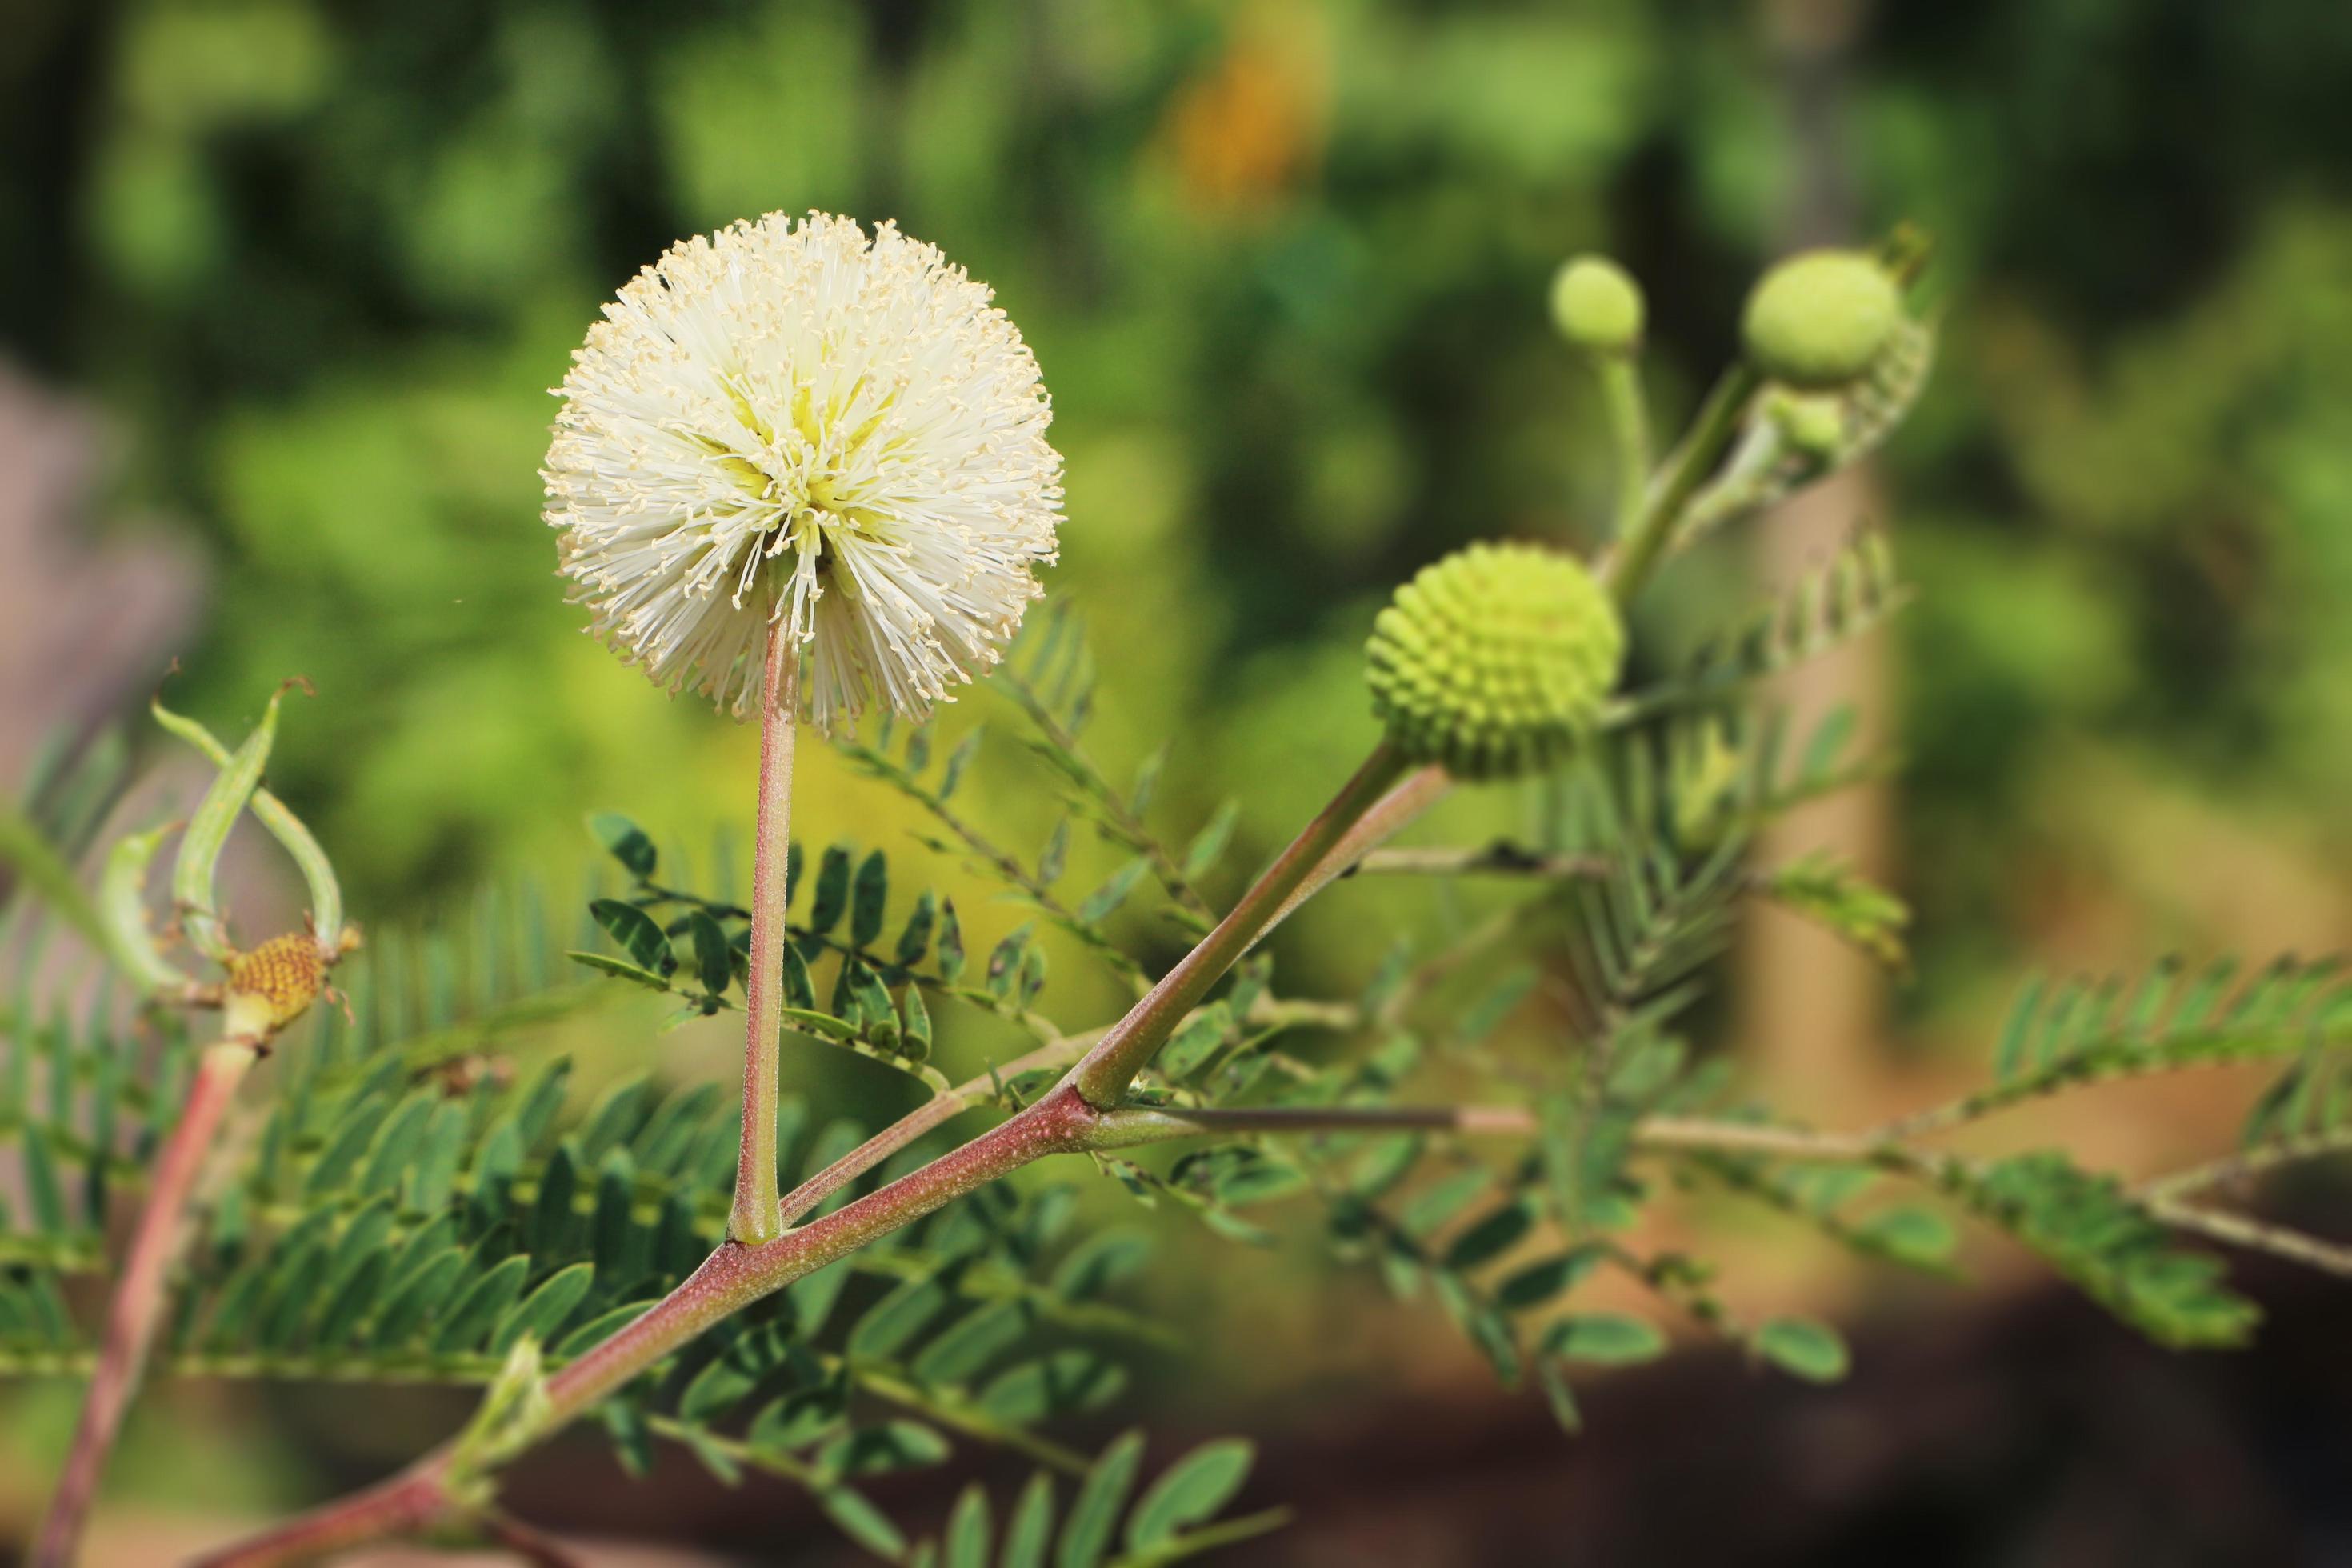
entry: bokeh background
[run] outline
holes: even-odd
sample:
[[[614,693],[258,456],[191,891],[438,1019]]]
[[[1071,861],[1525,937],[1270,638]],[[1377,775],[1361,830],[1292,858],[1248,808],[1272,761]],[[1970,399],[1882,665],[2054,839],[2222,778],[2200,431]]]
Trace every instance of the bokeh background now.
[[[1921,600],[1886,637],[1803,679],[1792,703],[1856,702],[1903,772],[1790,830],[1875,866],[1916,909],[1916,973],[1894,988],[1806,932],[1759,921],[1711,1026],[1787,1104],[1824,1121],[1915,1101],[1965,1072],[2027,967],[2105,969],[2166,952],[2326,950],[2352,915],[2352,9],[2332,0],[1983,0],[1983,4],[981,0],[0,0],[0,786],[24,779],[46,743],[127,720],[176,656],[178,704],[229,731],[295,672],[320,693],[290,711],[271,777],[334,851],[362,920],[423,924],[501,876],[577,884],[586,811],[615,806],[682,843],[747,818],[752,737],[691,702],[668,702],[581,636],[537,508],[552,386],[601,300],[676,237],[779,207],[893,216],[991,282],[1041,357],[1068,468],[1069,522],[1053,586],[1091,622],[1104,674],[1097,754],[1124,765],[1175,735],[1160,813],[1186,826],[1241,793],[1243,861],[1279,842],[1372,737],[1355,653],[1374,606],[1401,576],[1467,538],[1503,532],[1589,543],[1610,489],[1592,388],[1546,328],[1544,285],[1566,254],[1606,249],[1649,287],[1653,404],[1675,420],[1730,350],[1744,288],[1772,253],[1913,220],[1932,232],[1944,353],[1918,416],[1872,470],[1675,568],[1638,627],[1652,657],[1864,520],[1885,522]],[[2255,1271],[2275,1320],[2260,1350],[2228,1363],[2163,1357],[1994,1255],[1973,1294],[1890,1287],[1780,1233],[1738,1231],[1749,1300],[1800,1301],[1848,1322],[1862,1367],[1834,1394],[1774,1387],[1704,1349],[1598,1391],[1591,1435],[1570,1445],[1433,1323],[1295,1253],[1202,1256],[1171,1289],[1198,1307],[1202,1354],[1148,1400],[1174,1429],[1244,1426],[1267,1441],[1260,1489],[1306,1510],[1255,1563],[2278,1563],[2352,1561],[2341,1294]],[[194,1389],[157,1399],[126,1450],[101,1550],[121,1563],[379,1468],[450,1418],[447,1404],[364,1405],[331,1390]],[[593,1447],[536,1460],[519,1482],[523,1510],[614,1539],[781,1562],[836,1560],[795,1499],[677,1478],[622,1496]],[[2130,1098],[2053,1134],[2129,1166],[2221,1133],[2234,1112],[2209,1080]],[[1367,971],[1424,896],[1381,889],[1299,923],[1285,962],[1337,983]],[[37,1504],[74,1391],[0,1389],[0,1541]],[[806,835],[904,845],[903,811],[815,752],[802,795]],[[659,1044],[624,1009],[568,1045],[719,1072],[728,1042],[690,1029]],[[1042,831],[1046,807],[1016,772],[992,784],[989,808]],[[1465,805],[1433,837],[1508,828],[1511,801]],[[885,1110],[890,1089],[821,1072],[811,1087]],[[1108,1005],[1070,960],[1065,1011]]]

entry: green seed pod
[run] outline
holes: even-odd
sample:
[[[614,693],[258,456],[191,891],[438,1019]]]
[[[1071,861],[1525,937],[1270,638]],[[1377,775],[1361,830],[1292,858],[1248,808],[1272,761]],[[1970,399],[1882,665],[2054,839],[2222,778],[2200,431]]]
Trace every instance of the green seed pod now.
[[[1529,545],[1480,543],[1448,557],[1418,573],[1379,615],[1368,647],[1368,683],[1391,743],[1414,763],[1439,763],[1460,779],[1504,779],[1552,765],[1591,728],[1622,667],[1625,638],[1613,602],[1573,557]]]
[[[1855,251],[1819,250],[1790,257],[1769,270],[1752,291],[1744,312],[1743,335],[1748,359],[1768,377],[1801,388],[1832,388],[1864,374],[1893,338],[1904,316],[1897,284],[1869,255]]]
[[[1613,260],[1594,254],[1573,257],[1555,273],[1549,300],[1554,322],[1563,338],[1575,348],[1590,353],[1630,353],[1639,347],[1645,322],[1645,300],[1637,281]]]

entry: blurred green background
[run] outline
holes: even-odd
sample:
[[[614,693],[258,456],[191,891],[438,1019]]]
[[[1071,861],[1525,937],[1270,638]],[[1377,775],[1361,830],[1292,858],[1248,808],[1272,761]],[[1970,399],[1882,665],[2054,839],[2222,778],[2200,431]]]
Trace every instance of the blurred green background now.
[[[1864,496],[1922,594],[1878,658],[1906,769],[1871,854],[1917,910],[1918,974],[1895,996],[1888,1046],[1927,1058],[1977,1046],[2000,990],[2030,959],[2103,966],[2168,948],[2326,949],[2352,929],[2352,10],[2335,0],[1996,0],[1962,6],[1797,0],[1769,4],[718,0],[7,0],[0,26],[0,352],[12,370],[102,413],[97,489],[51,519],[60,548],[150,552],[200,597],[168,650],[95,616],[137,653],[101,700],[12,719],[73,725],[137,700],[176,651],[181,704],[230,730],[292,672],[321,694],[290,712],[272,778],[333,848],[362,919],[420,921],[494,875],[574,872],[585,811],[614,806],[690,842],[748,816],[751,736],[691,702],[668,702],[579,634],[537,506],[552,387],[601,300],[677,237],[776,208],[893,216],[992,283],[1042,361],[1068,468],[1069,520],[1051,586],[1088,616],[1105,673],[1096,752],[1120,768],[1174,734],[1163,816],[1187,827],[1240,790],[1244,860],[1279,842],[1373,735],[1354,653],[1378,601],[1401,576],[1468,537],[1504,532],[1589,542],[1610,490],[1592,388],[1546,328],[1544,285],[1568,253],[1609,250],[1651,290],[1650,393],[1673,423],[1730,351],[1740,298],[1761,260],[1794,243],[1916,221],[1932,232],[1946,344],[1935,384]],[[1748,533],[1680,568],[1643,614],[1651,658],[1748,591]],[[903,843],[899,808],[815,761],[801,807],[807,836]],[[1385,891],[1294,940],[1307,973],[1360,973],[1412,906]],[[992,806],[1042,829],[1046,808],[1013,779]],[[1459,833],[1509,826],[1510,801],[1466,806]],[[1074,978],[1065,1008],[1108,1002]]]

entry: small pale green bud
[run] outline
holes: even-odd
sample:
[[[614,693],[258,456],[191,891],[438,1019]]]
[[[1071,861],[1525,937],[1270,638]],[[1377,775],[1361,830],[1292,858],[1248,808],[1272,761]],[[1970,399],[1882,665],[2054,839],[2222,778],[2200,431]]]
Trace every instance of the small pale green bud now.
[[[1834,395],[1782,392],[1771,396],[1766,411],[1789,447],[1809,458],[1825,461],[1834,458],[1847,441],[1846,415],[1843,401]]]
[[[1802,388],[1831,388],[1848,383],[1864,374],[1891,341],[1903,317],[1900,297],[1895,280],[1870,256],[1856,251],[1818,250],[1790,258],[1768,271],[1748,298],[1742,327],[1747,353],[1759,370],[1773,379]]]
[[[1595,254],[1573,257],[1556,272],[1550,289],[1550,309],[1555,324],[1566,341],[1580,351],[1592,353],[1631,353],[1639,346],[1645,324],[1645,300],[1637,281],[1616,262]]]
[[[1368,647],[1368,682],[1391,743],[1414,763],[1438,763],[1463,780],[1499,780],[1556,763],[1591,728],[1622,666],[1624,635],[1613,602],[1578,560],[1532,545],[1480,543],[1449,556],[1417,574],[1379,615]]]

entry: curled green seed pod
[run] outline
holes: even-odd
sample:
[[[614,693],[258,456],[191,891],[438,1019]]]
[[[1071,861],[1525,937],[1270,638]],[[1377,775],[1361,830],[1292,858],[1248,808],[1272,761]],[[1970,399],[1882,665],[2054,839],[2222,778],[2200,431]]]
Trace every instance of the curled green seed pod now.
[[[1618,263],[1594,254],[1573,257],[1555,273],[1549,300],[1554,322],[1563,338],[1576,348],[1590,353],[1630,353],[1639,347],[1645,322],[1645,300],[1638,283]]]
[[[110,951],[116,966],[142,997],[160,992],[174,992],[189,984],[192,978],[163,957],[148,927],[145,891],[150,866],[163,841],[174,830],[168,826],[142,833],[125,836],[111,847],[101,875],[98,908],[110,938]]]
[[[1379,615],[1368,647],[1368,677],[1376,710],[1396,748],[1415,763],[1438,763],[1459,778],[1491,781],[1538,770],[1556,763],[1591,728],[1622,664],[1623,633],[1614,605],[1579,561],[1532,545],[1480,543],[1448,557],[1418,573]]]
[[[1847,384],[1865,374],[1893,339],[1904,318],[1897,283],[1871,256],[1856,251],[1818,250],[1791,257],[1769,269],[1749,296],[1742,326],[1748,356],[1766,376],[1802,388],[1831,388]]]

